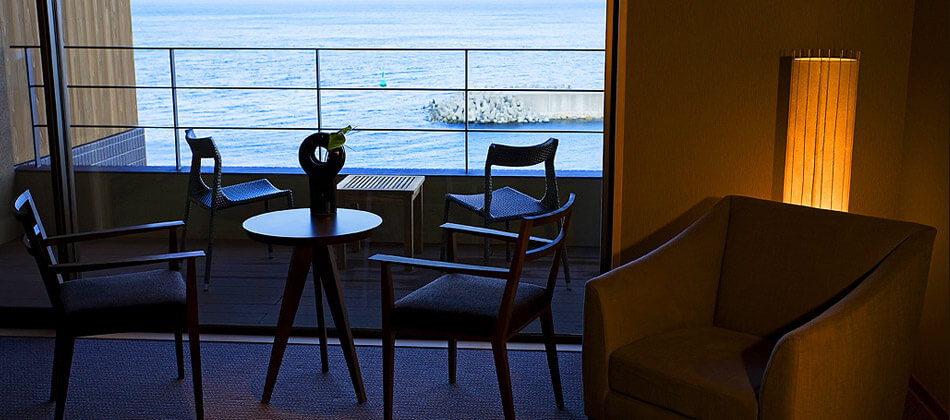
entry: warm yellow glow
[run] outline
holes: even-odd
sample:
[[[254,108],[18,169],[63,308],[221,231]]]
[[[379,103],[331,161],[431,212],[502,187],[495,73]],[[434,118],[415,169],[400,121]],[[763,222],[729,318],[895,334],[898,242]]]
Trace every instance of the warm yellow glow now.
[[[851,165],[859,60],[847,58],[795,58],[792,62],[783,202],[843,211],[848,211],[850,189]]]

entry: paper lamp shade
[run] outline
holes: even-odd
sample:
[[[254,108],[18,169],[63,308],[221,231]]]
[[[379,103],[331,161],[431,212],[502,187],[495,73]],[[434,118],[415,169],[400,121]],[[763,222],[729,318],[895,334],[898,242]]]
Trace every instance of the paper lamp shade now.
[[[860,53],[853,57],[798,57],[792,60],[784,186],[783,202],[842,211],[848,211],[851,174],[851,164],[858,76]]]

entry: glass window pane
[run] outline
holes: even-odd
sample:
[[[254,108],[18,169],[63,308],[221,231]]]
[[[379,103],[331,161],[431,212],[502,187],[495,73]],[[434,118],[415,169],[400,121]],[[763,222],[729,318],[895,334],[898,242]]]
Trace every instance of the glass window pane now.
[[[174,123],[173,105],[171,89],[136,89],[136,99],[138,110],[138,125],[171,127]]]
[[[171,87],[170,77],[169,54],[167,50],[161,49],[138,49],[134,51],[135,77],[137,86],[154,86]]]
[[[347,136],[347,160],[345,168],[431,169],[445,169],[464,170],[465,149],[463,133],[428,132],[357,132]]]
[[[175,166],[175,141],[174,130],[168,129],[145,129],[146,161],[148,166]],[[182,153],[182,164],[187,165],[188,160],[183,156],[188,149],[187,144],[184,139],[184,135],[182,132],[180,141],[183,148]],[[190,161],[190,152],[187,157]]]
[[[308,51],[255,49],[257,50],[175,50],[176,82],[178,86],[280,87],[302,87],[315,88],[314,51]]]
[[[276,130],[195,130],[198,136],[213,136],[222,158],[222,165],[226,167],[299,167],[298,156],[299,145],[310,132],[306,131]],[[183,151],[188,150],[187,144],[182,133],[182,145]],[[190,152],[186,161],[183,153],[183,165],[190,165]]]
[[[367,128],[440,129],[452,128],[440,121],[430,118],[430,104],[440,102],[453,95],[452,93],[423,91],[324,91],[321,98],[323,126],[339,128],[350,124],[356,128]]]
[[[558,148],[555,159],[555,167],[559,174],[565,171],[602,171],[603,134],[599,133],[563,133],[549,132],[521,133],[473,132],[469,134],[470,167],[477,170],[483,170],[485,163],[488,147],[493,143],[521,146],[533,145],[541,143],[552,137],[559,139]],[[591,129],[602,129],[602,121],[593,121],[588,124]],[[544,168],[542,164],[534,167],[524,168],[532,171],[543,172]]]
[[[260,127],[264,128],[289,127],[317,127],[316,114],[316,96],[314,91],[284,90],[208,90],[180,89],[178,93],[179,123],[181,127],[195,126],[216,127]]]
[[[589,89],[602,90],[604,85],[605,56],[603,51],[582,52],[572,51],[471,51],[470,56],[469,88],[518,88],[541,89]]]
[[[364,51],[326,50],[320,52],[321,88],[346,87],[385,88],[453,88],[460,89],[464,87],[464,53],[459,51]]]

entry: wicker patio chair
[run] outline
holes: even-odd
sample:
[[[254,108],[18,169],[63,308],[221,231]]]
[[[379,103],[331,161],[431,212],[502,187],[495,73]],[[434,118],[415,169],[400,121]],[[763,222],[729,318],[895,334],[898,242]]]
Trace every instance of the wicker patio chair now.
[[[554,163],[558,142],[557,138],[551,138],[542,143],[530,146],[514,146],[499,144],[490,144],[485,165],[485,186],[484,193],[472,194],[446,194],[443,223],[448,222],[451,208],[453,203],[482,217],[486,228],[497,222],[505,222],[505,229],[510,231],[510,221],[553,211],[560,207]],[[536,165],[543,162],[545,167],[545,192],[540,200],[507,186],[493,190],[492,166],[511,167],[524,167]],[[570,277],[567,253],[563,251],[561,255],[566,285],[570,286]],[[483,263],[487,264],[490,252],[489,239],[484,240],[484,256]],[[441,257],[445,259],[446,251],[445,233],[443,239]],[[511,261],[510,247],[506,244],[506,261]]]
[[[192,129],[187,129],[186,138],[192,153],[192,158],[184,216],[185,225],[182,235],[181,246],[184,250],[191,205],[194,203],[210,211],[204,282],[204,291],[209,290],[214,240],[214,220],[217,211],[242,205],[263,201],[265,212],[269,211],[269,199],[286,198],[288,208],[293,208],[293,194],[291,190],[282,190],[275,187],[266,178],[222,187],[221,157],[212,137],[197,137]],[[207,158],[214,159],[213,184],[209,187],[201,177],[201,160]],[[272,252],[272,246],[268,244],[268,257]]]

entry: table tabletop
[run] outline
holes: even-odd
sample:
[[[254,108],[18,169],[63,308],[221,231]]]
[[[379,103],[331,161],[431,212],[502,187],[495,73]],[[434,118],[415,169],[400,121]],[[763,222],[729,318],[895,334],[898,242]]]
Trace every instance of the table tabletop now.
[[[373,213],[354,209],[338,208],[336,215],[310,217],[310,208],[297,208],[263,213],[244,220],[243,227],[251,239],[272,244],[295,246],[302,246],[318,244],[327,245],[350,242],[367,238],[382,222],[382,218]]]

